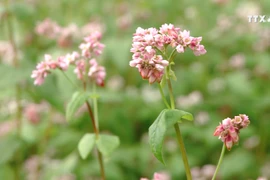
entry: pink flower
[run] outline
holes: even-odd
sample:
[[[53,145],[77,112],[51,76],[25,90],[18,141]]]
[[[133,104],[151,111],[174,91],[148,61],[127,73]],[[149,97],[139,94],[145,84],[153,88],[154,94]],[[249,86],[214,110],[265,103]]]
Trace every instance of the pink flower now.
[[[136,67],[140,73],[143,79],[148,79],[150,84],[161,81],[165,69],[169,64],[168,60],[165,60],[162,56],[168,45],[169,45],[173,48],[175,48],[178,53],[183,53],[188,46],[193,52],[196,56],[201,55],[206,53],[204,46],[200,44],[202,38],[200,37],[195,38],[191,36],[189,31],[180,31],[180,28],[176,28],[171,24],[163,24],[159,30],[152,28],[145,29],[138,27],[133,35],[133,41],[132,46],[130,50],[133,54],[132,59],[129,63],[131,67]]]
[[[70,64],[75,64],[76,58],[77,60],[80,56],[78,52],[75,51],[71,54],[67,54],[65,57],[65,61]]]
[[[154,173],[154,179],[152,180],[170,180],[170,176],[166,173]]]
[[[101,43],[99,41],[103,35],[99,32],[95,32],[83,39],[86,41],[78,47],[82,50],[82,54],[83,58],[79,59],[80,57],[79,53],[75,51],[73,53],[58,57],[56,61],[52,60],[51,56],[46,54],[45,56],[45,60],[39,63],[36,68],[32,73],[31,77],[35,79],[34,85],[41,85],[44,81],[45,77],[53,70],[57,68],[63,71],[66,71],[70,65],[75,65],[74,73],[76,74],[78,79],[86,81],[84,78],[85,75],[88,75],[90,79],[94,80],[95,83],[100,86],[104,86],[104,80],[106,75],[105,68],[99,65],[96,60],[91,57],[96,56],[101,54],[105,46]],[[86,71],[86,67],[89,68],[89,72],[84,72]],[[149,51],[152,51],[150,46]],[[90,57],[92,59],[89,61]]]
[[[192,39],[192,37],[190,35],[190,31],[187,31],[185,30],[180,32],[180,36],[182,40],[184,45],[186,46],[190,44]]]
[[[58,66],[61,70],[66,71],[68,69],[69,65],[69,61],[67,61],[67,60],[64,56],[60,56],[60,58],[59,56],[57,60]]]
[[[55,22],[48,18],[46,19],[42,22],[38,23],[38,24],[35,29],[35,30],[37,34],[45,36],[51,39],[52,39],[56,38],[60,31],[61,31],[61,27]]]
[[[88,76],[95,81],[98,86],[104,86],[104,82],[106,74],[105,68],[102,66],[98,65],[97,61],[95,60],[97,59],[91,59],[89,62],[90,66],[89,73],[88,71]]]
[[[31,78],[35,78],[34,84],[36,85],[40,85],[43,84],[45,77],[50,73],[50,69],[55,67],[56,66],[58,65],[52,63],[51,56],[46,54],[45,57],[45,61],[40,62],[36,67],[36,70],[33,70],[32,73]]]
[[[167,60],[163,60],[161,55],[149,56],[145,55],[145,59],[139,58],[130,61],[130,66],[138,68],[141,75],[143,79],[148,79],[150,84],[154,83],[155,81],[160,82],[164,73],[164,71],[165,67],[169,65],[169,63]]]
[[[76,61],[75,65],[76,63],[76,68],[74,69],[74,73],[77,74],[77,78],[81,80],[82,80],[85,73],[85,61],[82,59],[77,61]]]
[[[94,32],[89,36],[84,38],[84,39],[86,43],[82,43],[79,47],[82,51],[82,56],[83,56],[87,58],[92,58],[94,52],[94,55],[98,56],[102,53],[105,46],[105,45],[99,42],[102,36],[103,35],[99,32]]]
[[[215,136],[219,136],[219,140],[220,138],[225,144],[228,150],[230,150],[234,144],[237,144],[239,140],[239,137],[240,129],[247,127],[247,126],[250,122],[247,115],[242,114],[238,116],[237,117],[236,115],[234,119],[228,118],[224,119],[216,129],[213,135]]]

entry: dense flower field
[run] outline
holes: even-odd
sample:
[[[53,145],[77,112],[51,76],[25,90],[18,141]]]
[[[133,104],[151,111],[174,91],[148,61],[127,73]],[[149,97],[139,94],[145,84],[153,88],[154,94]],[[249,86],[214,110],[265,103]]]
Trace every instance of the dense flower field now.
[[[186,0],[127,1],[115,0],[105,1],[83,0],[1,0],[0,5],[0,110],[0,179],[7,180],[73,180],[77,179],[94,180],[98,179],[117,180],[137,180],[141,179],[168,180],[186,179],[201,180],[215,179],[220,180],[263,180],[270,179],[270,84],[270,26],[269,13],[270,1],[218,0],[204,1],[196,0],[192,1]]]

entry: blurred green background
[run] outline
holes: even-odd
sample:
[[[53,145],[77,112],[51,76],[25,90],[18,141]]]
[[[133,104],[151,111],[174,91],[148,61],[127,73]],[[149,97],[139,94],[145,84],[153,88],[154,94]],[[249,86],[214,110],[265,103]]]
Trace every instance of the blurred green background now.
[[[129,51],[132,43],[132,36],[137,27],[147,28],[152,27],[158,28],[165,23],[171,23],[180,28],[190,30],[192,36],[203,36],[202,43],[208,52],[204,55],[197,57],[190,51],[177,55],[174,68],[178,80],[172,83],[178,108],[192,113],[195,118],[194,123],[183,123],[181,127],[194,179],[208,179],[209,166],[217,163],[222,146],[222,142],[212,135],[217,125],[222,119],[244,113],[250,117],[251,123],[249,127],[241,132],[239,145],[233,147],[231,151],[226,153],[220,172],[219,179],[230,180],[257,179],[260,175],[270,179],[270,84],[270,23],[249,23],[247,15],[270,15],[270,1],[218,0],[207,1],[193,0],[157,0],[153,1],[89,0],[1,0],[0,5],[0,109],[0,179],[6,180],[19,179],[65,180],[76,179],[99,179],[99,168],[95,152],[85,161],[78,156],[77,143],[85,132],[93,131],[86,111],[82,107],[71,124],[67,124],[64,117],[66,104],[75,90],[59,71],[48,76],[41,87],[34,86],[30,76],[37,63],[43,59],[44,54],[51,54],[54,58],[76,50],[83,37],[81,30],[86,24],[95,22],[105,33],[101,42],[106,45],[101,60],[107,71],[106,84],[105,88],[99,90],[101,97],[99,101],[100,132],[110,133],[119,136],[121,144],[111,156],[105,159],[106,176],[110,180],[137,180],[141,177],[151,178],[154,172],[164,171],[170,174],[172,179],[186,179],[173,128],[169,133],[165,141],[164,151],[166,166],[157,161],[152,154],[148,142],[148,128],[164,107],[156,85],[149,85],[147,81],[143,81],[136,69],[128,66],[132,55]],[[38,34],[35,30],[37,25],[47,18],[50,18],[62,27],[67,27],[67,35],[59,38],[50,38]],[[71,69],[67,74],[75,78]]]

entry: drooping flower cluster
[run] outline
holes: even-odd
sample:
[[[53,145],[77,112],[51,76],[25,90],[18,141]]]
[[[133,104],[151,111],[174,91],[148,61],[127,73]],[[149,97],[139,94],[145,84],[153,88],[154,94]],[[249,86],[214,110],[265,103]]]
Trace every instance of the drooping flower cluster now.
[[[243,114],[238,115],[240,116],[235,116],[233,119],[229,118],[224,119],[216,129],[214,133],[214,136],[219,136],[219,140],[220,138],[225,144],[228,150],[230,150],[234,144],[237,144],[239,140],[239,136],[240,130],[247,127],[250,123],[250,121],[247,115]]]
[[[86,43],[83,43],[79,46],[82,51],[81,55],[77,52],[74,51],[73,53],[58,57],[56,61],[52,59],[51,55],[45,54],[45,60],[41,62],[37,65],[35,70],[33,70],[31,77],[35,79],[34,84],[39,85],[43,84],[44,80],[51,71],[55,69],[59,69],[65,72],[69,67],[71,65],[75,66],[74,72],[77,76],[77,78],[81,80],[86,81],[85,76],[87,75],[89,79],[93,81],[100,86],[104,86],[104,81],[106,74],[105,68],[103,66],[99,65],[95,58],[102,54],[104,46],[105,45],[99,42],[102,36],[100,32],[96,32],[85,38]],[[89,72],[85,72],[87,67],[88,71]],[[81,47],[87,46],[85,49]]]
[[[167,46],[171,46],[173,48],[179,53],[184,53],[187,47],[191,49],[196,56],[198,56],[206,53],[204,46],[200,44],[202,37],[194,37],[190,36],[190,32],[185,30],[183,31],[171,24],[163,24],[159,30],[153,28],[143,29],[139,27],[134,34],[132,47],[129,51],[133,53],[132,59],[129,66],[138,68],[139,71],[143,79],[148,79],[150,84],[156,82],[160,82],[164,73],[165,69],[169,64],[169,60],[162,56],[164,54],[158,54],[159,52],[163,52]]]

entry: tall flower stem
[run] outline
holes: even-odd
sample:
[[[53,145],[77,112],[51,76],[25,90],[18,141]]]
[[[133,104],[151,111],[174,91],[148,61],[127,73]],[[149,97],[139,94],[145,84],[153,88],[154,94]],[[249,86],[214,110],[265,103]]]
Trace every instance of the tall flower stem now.
[[[192,178],[188,161],[187,154],[185,148],[185,147],[181,133],[180,129],[177,122],[176,124],[175,122],[174,127],[176,132],[178,144],[179,144],[180,149],[182,156],[182,158],[184,165],[186,173],[187,180],[192,180]],[[171,109],[175,109],[175,104],[174,100],[173,91],[170,79],[167,79],[168,86],[170,98],[171,104]]]
[[[212,178],[212,180],[215,180],[217,174],[223,159],[225,153],[226,147],[224,142],[221,153],[218,163],[218,164],[216,168],[215,172]]]
[[[96,136],[96,140],[97,138],[98,140],[99,136],[98,119],[95,118],[98,118],[97,112],[98,114],[97,107],[97,100],[98,99],[94,98],[94,103],[93,101],[94,107],[94,113],[91,106],[89,102],[87,100],[86,103],[88,112],[93,126],[94,132]],[[100,168],[101,178],[103,180],[107,179],[105,177],[105,170],[103,162],[103,157],[100,151],[97,148],[98,159]],[[84,81],[84,91],[86,91],[86,84]],[[93,89],[95,92],[95,87]]]
[[[97,139],[99,138],[99,134],[98,117],[98,109],[97,98],[95,97],[93,101],[94,111],[93,111],[91,106],[87,99],[86,102],[85,101],[87,107],[88,113],[89,114],[96,138]],[[97,150],[99,164],[100,168],[101,178],[103,180],[107,179],[105,177],[105,170],[103,162],[103,157],[100,151],[98,150]],[[63,72],[64,75],[69,82],[75,86],[73,87],[79,87]],[[83,88],[85,92],[87,87],[85,80],[83,80]],[[93,93],[96,93],[96,86],[94,85],[93,89]]]

